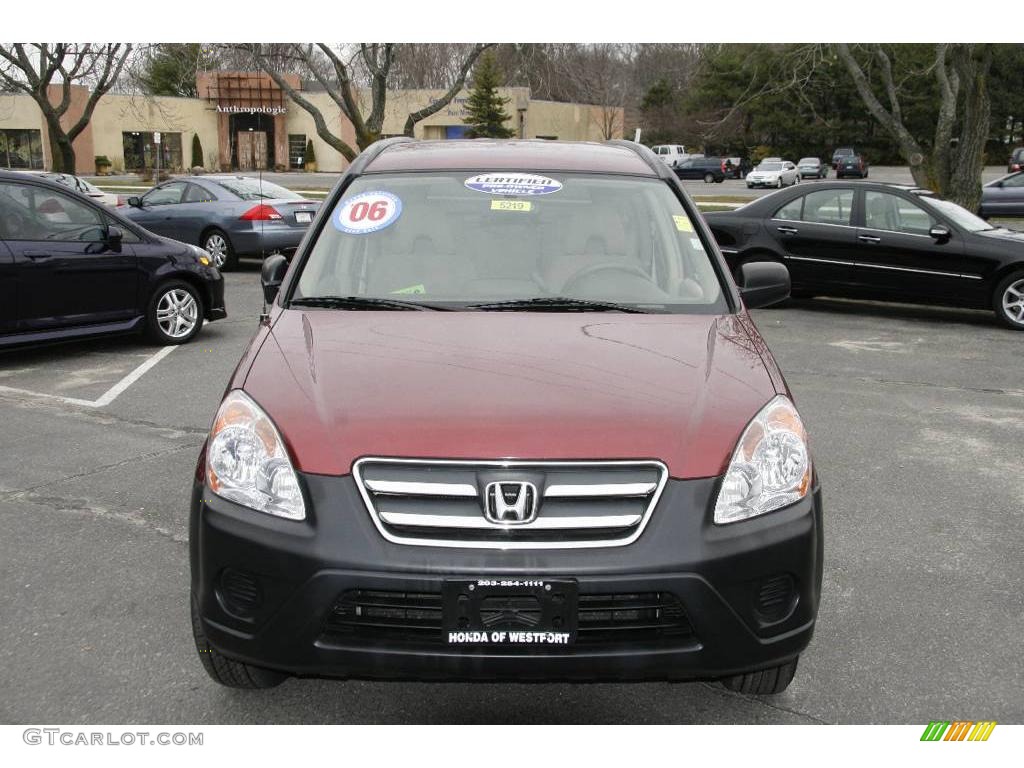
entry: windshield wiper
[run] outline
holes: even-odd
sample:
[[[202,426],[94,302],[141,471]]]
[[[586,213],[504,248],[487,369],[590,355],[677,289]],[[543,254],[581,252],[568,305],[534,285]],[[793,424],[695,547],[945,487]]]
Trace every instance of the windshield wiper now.
[[[433,304],[394,299],[360,296],[329,296],[322,296],[295,298],[291,300],[290,306],[304,306],[343,309],[366,310],[383,310],[450,311],[449,307]]]
[[[566,297],[537,297],[528,299],[518,299],[486,303],[469,304],[470,308],[480,310],[511,311],[522,309],[537,309],[555,311],[598,311],[636,313],[647,313],[649,310],[613,302],[589,300]]]

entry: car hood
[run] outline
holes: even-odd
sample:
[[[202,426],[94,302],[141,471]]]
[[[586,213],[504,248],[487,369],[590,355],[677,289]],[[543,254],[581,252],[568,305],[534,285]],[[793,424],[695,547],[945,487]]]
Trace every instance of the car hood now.
[[[985,230],[972,233],[979,237],[985,238],[986,240],[1009,241],[1018,244],[1024,244],[1024,232],[1003,228],[999,228],[991,230]]]
[[[281,309],[244,382],[244,390],[263,406],[279,428],[300,471],[343,476],[360,456],[472,459],[661,459],[679,479],[722,475],[745,424],[778,392],[764,362],[775,366],[759,335],[745,316],[582,313],[346,311]]]

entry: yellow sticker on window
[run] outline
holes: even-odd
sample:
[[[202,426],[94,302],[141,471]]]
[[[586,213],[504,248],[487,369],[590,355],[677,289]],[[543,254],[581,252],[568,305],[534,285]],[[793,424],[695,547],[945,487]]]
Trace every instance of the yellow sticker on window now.
[[[683,232],[694,232],[693,224],[687,215],[673,215],[673,219],[675,223],[677,230]]]
[[[511,211],[528,212],[532,210],[532,201],[516,200],[496,199],[491,201],[490,209],[494,211]]]
[[[422,284],[416,284],[408,287],[391,291],[390,294],[425,294],[425,286]]]

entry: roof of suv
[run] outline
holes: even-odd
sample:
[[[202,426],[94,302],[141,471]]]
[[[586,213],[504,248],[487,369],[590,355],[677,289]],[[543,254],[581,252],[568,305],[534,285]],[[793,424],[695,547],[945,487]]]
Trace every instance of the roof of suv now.
[[[364,170],[368,173],[426,170],[522,171],[554,172],[567,171],[626,174],[657,177],[657,173],[638,152],[620,145],[585,142],[568,142],[544,140],[508,140],[474,139],[467,140],[408,141],[388,146],[368,163]]]

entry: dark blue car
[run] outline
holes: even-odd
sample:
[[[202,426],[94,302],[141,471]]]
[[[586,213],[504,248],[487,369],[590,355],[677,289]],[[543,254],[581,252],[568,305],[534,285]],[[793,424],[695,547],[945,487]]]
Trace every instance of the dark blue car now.
[[[264,257],[278,252],[288,256],[297,248],[320,204],[283,187],[257,178],[233,175],[210,175],[171,180],[155,187],[140,198],[128,198],[129,207],[121,209],[125,215],[152,232],[187,243],[199,245],[210,254],[218,269],[229,270],[237,266],[239,256]]]

